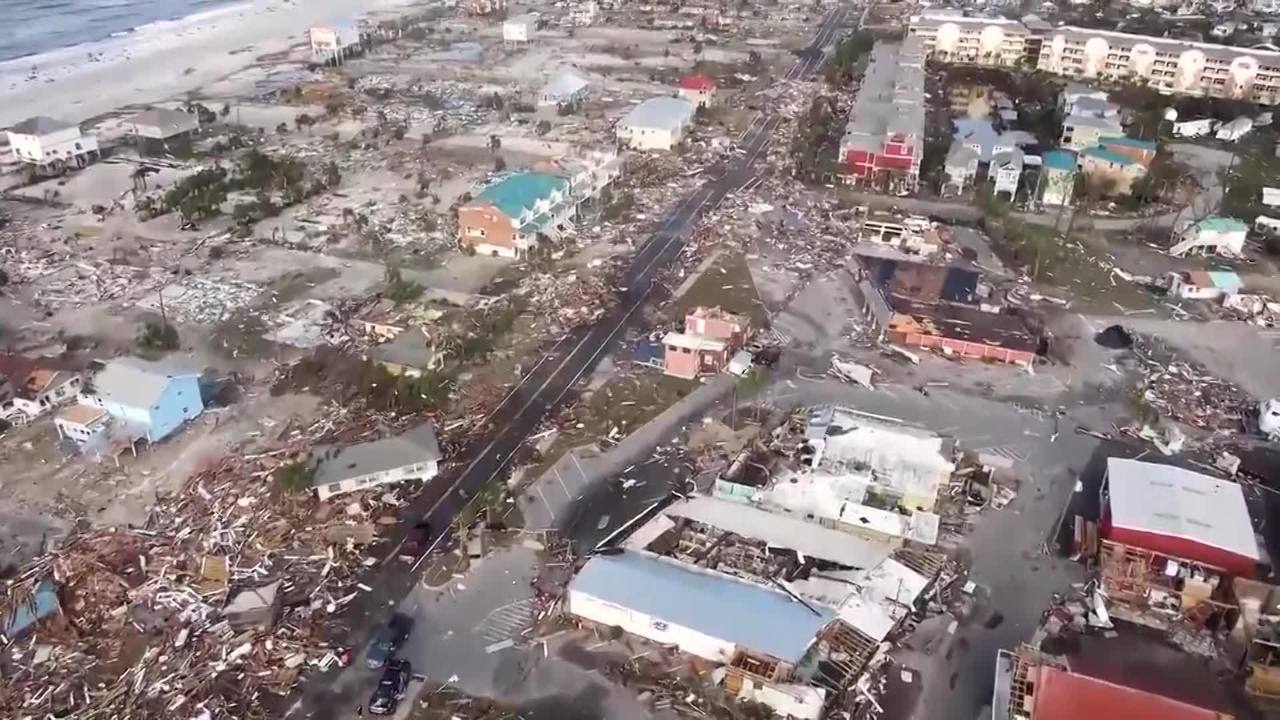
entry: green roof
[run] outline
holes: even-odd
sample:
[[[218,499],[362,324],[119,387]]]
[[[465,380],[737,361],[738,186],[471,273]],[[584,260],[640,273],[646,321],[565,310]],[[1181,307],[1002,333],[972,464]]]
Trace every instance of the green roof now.
[[[1221,232],[1248,231],[1248,225],[1243,221],[1237,218],[1215,216],[1200,220],[1196,225],[1197,229]]]
[[[1045,168],[1056,170],[1073,172],[1077,169],[1076,164],[1076,158],[1074,153],[1066,150],[1054,150],[1044,153],[1042,162]]]
[[[519,219],[526,210],[531,210],[539,200],[547,199],[554,191],[567,189],[568,183],[564,178],[547,173],[519,173],[508,177],[493,184],[483,190],[474,200],[479,203],[488,203],[496,207],[503,213],[513,219]]]
[[[1153,141],[1127,137],[1123,136],[1110,136],[1099,139],[1099,144],[1103,146],[1110,145],[1116,145],[1154,151],[1157,144]]]
[[[1129,157],[1103,147],[1095,146],[1086,149],[1082,151],[1083,155],[1097,158],[1121,165],[1130,165],[1137,164],[1137,161]]]

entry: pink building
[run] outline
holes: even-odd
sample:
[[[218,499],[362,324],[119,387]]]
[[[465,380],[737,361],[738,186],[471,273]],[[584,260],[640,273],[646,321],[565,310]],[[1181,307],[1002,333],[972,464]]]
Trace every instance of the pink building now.
[[[725,368],[734,354],[746,341],[748,322],[746,318],[715,308],[697,307],[686,316],[684,333],[669,332],[663,339],[664,353],[664,372],[668,375],[690,379],[702,374],[711,374],[719,372]]]

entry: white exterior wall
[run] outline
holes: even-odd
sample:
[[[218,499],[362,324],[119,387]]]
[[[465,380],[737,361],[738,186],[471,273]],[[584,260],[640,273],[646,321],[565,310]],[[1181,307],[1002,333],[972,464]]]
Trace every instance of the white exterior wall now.
[[[98,151],[98,143],[96,137],[82,134],[79,128],[72,127],[44,135],[30,135],[8,132],[8,138],[14,158],[20,162],[43,164],[57,160],[67,161],[79,155]]]
[[[994,184],[993,189],[995,193],[1004,192],[1009,192],[1011,195],[1016,193],[1017,188],[1021,174],[1021,170],[1016,166],[1007,166],[1000,167],[994,174]]]
[[[61,437],[68,438],[82,445],[93,441],[104,435],[110,423],[105,418],[88,425],[68,421],[61,418],[54,418],[55,426]]]
[[[518,43],[529,43],[534,31],[533,19],[519,18],[516,19],[504,21],[503,26],[503,38],[505,42]]]
[[[718,663],[731,662],[737,646],[730,641],[714,638],[693,630],[611,603],[570,587],[567,595],[567,608],[572,614],[602,625],[620,627],[625,632],[649,639],[655,642],[677,646],[682,651]]]
[[[322,501],[333,496],[411,479],[428,479],[435,476],[438,472],[438,461],[428,461],[421,463],[407,465],[397,469],[350,478],[337,482],[316,486],[317,497]]]
[[[913,19],[908,33],[921,39],[927,54],[945,61],[995,65],[1015,65],[1026,50],[1029,36],[1044,39],[1036,65],[1039,70],[1074,78],[1122,78],[1138,80],[1162,92],[1244,99],[1265,104],[1280,103],[1280,56],[1275,52],[1076,28],[1050,30],[1041,35],[1014,21],[972,18]]]
[[[678,96],[690,102],[695,108],[700,107],[708,107],[714,100],[717,89],[713,88],[703,90],[690,89],[683,87],[679,89]]]
[[[634,149],[641,150],[670,150],[679,144],[682,136],[683,126],[672,130],[658,128],[636,127],[620,124],[617,131],[617,135],[620,142]]]

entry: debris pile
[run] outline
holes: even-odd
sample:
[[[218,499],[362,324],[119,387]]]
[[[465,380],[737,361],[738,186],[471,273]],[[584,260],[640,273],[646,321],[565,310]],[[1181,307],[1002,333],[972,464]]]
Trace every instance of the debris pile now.
[[[1137,388],[1144,402],[1161,415],[1177,422],[1213,432],[1232,432],[1240,430],[1242,422],[1254,404],[1246,392],[1234,384],[1214,376],[1203,366],[1180,359],[1167,347],[1157,341],[1153,342],[1144,339],[1134,343],[1134,351],[1146,374],[1140,380]]]
[[[565,274],[541,273],[531,274],[523,279],[514,294],[525,299],[528,307],[540,321],[545,321],[551,334],[559,334],[599,319],[617,303],[618,297],[610,281],[617,267],[616,263],[610,266],[598,268],[588,275],[573,272]]]
[[[10,643],[7,653],[12,669],[0,690],[0,715],[7,717],[71,716],[104,720],[127,717],[200,716],[260,718],[296,685],[303,672],[345,662],[344,649],[324,642],[334,615],[367,588],[358,582],[357,573],[372,560],[365,552],[400,501],[392,492],[357,496],[339,512],[306,494],[288,495],[272,475],[301,448],[333,434],[331,421],[290,433],[288,446],[260,454],[228,457],[192,476],[181,493],[160,499],[145,526],[129,530],[93,529],[24,567],[0,592],[0,617],[12,618],[50,578],[57,587],[59,614],[44,621],[34,633]]]

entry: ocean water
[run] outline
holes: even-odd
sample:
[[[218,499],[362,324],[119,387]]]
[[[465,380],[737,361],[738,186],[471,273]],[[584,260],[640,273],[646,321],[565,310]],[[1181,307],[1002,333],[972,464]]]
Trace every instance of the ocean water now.
[[[228,4],[232,0],[0,0],[0,62],[42,54],[53,50],[125,36],[140,27],[157,22],[176,19]]]

